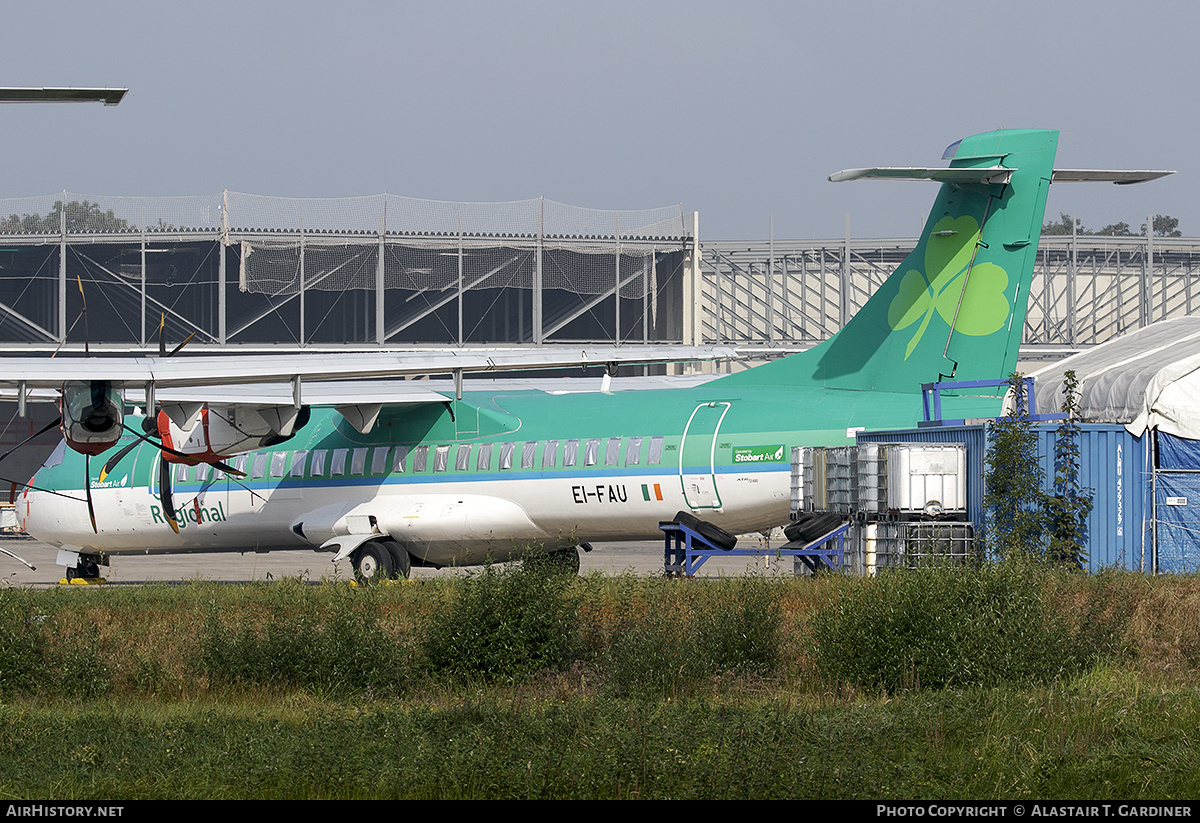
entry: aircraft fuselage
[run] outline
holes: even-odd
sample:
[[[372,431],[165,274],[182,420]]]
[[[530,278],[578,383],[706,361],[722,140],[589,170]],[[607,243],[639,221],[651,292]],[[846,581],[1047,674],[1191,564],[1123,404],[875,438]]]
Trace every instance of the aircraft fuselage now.
[[[287,442],[231,460],[247,477],[232,479],[210,466],[172,466],[173,496],[181,533],[171,530],[159,498],[159,450],[146,442],[133,451],[100,483],[95,479],[107,454],[91,459],[91,481],[98,533],[93,532],[84,505],[30,490],[23,496],[26,531],[57,546],[109,554],[310,549],[362,522],[402,543],[416,560],[438,565],[476,563],[521,554],[529,545],[552,549],[585,542],[658,538],[658,523],[685,508],[735,534],[764,530],[786,522],[789,507],[791,446],[849,444],[848,428],[894,424],[899,415],[915,423],[920,396],[823,389],[740,388],[735,392],[702,386],[693,389],[557,394],[535,391],[468,394],[450,408],[433,404],[392,411],[367,435],[361,435],[330,409],[315,410],[310,422]],[[83,494],[84,458],[66,450],[60,463],[42,468],[33,485]]]

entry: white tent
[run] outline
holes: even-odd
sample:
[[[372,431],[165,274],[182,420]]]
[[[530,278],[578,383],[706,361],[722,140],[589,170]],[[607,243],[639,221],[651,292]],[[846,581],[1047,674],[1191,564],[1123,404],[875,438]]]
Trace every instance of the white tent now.
[[[1081,422],[1123,423],[1133,435],[1140,437],[1148,428],[1194,440],[1200,440],[1200,317],[1184,317],[1155,323],[1034,372],[1036,408],[1042,414],[1059,411],[1064,399],[1063,374],[1074,369],[1079,385],[1078,411]]]

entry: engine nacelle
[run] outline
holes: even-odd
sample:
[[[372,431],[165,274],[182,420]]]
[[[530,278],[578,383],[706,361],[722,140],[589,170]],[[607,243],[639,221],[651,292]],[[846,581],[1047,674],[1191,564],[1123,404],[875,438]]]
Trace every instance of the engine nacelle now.
[[[218,461],[239,454],[285,441],[307,422],[309,415],[308,407],[297,410],[290,406],[273,406],[257,407],[242,405],[205,406],[196,414],[171,416],[166,409],[160,411],[156,420],[158,432],[165,446],[187,456],[183,458],[165,451],[164,456],[168,462],[195,464]]]
[[[61,427],[64,439],[73,450],[86,455],[97,455],[113,447],[121,437],[124,414],[124,403],[119,389],[109,381],[72,381],[64,384],[60,403]]]

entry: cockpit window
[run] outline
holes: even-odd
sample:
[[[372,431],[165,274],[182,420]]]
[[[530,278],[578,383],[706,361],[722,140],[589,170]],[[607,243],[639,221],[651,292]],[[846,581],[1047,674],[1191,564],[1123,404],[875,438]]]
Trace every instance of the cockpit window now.
[[[65,456],[66,442],[64,440],[59,442],[55,448],[44,463],[44,467],[50,468],[61,464]]]

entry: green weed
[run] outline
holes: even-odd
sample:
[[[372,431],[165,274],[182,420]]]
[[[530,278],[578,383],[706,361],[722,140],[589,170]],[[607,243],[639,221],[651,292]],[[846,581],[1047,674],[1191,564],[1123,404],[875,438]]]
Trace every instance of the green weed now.
[[[528,561],[503,567],[491,565],[438,589],[443,602],[424,624],[421,646],[431,671],[464,680],[511,681],[543,670],[561,670],[570,663],[577,648],[578,622],[576,605],[571,590],[572,580],[550,564]]]
[[[373,588],[354,589],[343,586],[311,587],[299,581],[279,581],[246,589],[244,607],[231,611],[223,600],[212,599],[203,624],[197,654],[199,668],[211,683],[313,688],[333,692],[356,692],[368,689],[395,690],[412,665],[405,646],[382,629],[382,593]]]
[[[1043,682],[1084,669],[1111,647],[1113,634],[1124,629],[1119,617],[1115,626],[1079,626],[1080,614],[1051,609],[1045,591],[1053,576],[1030,564],[1017,562],[964,568],[923,568],[893,572],[874,580],[845,580],[839,598],[816,613],[812,626],[818,670],[828,679],[870,689],[938,688]],[[1084,612],[1094,619],[1098,613],[1093,607]]]

